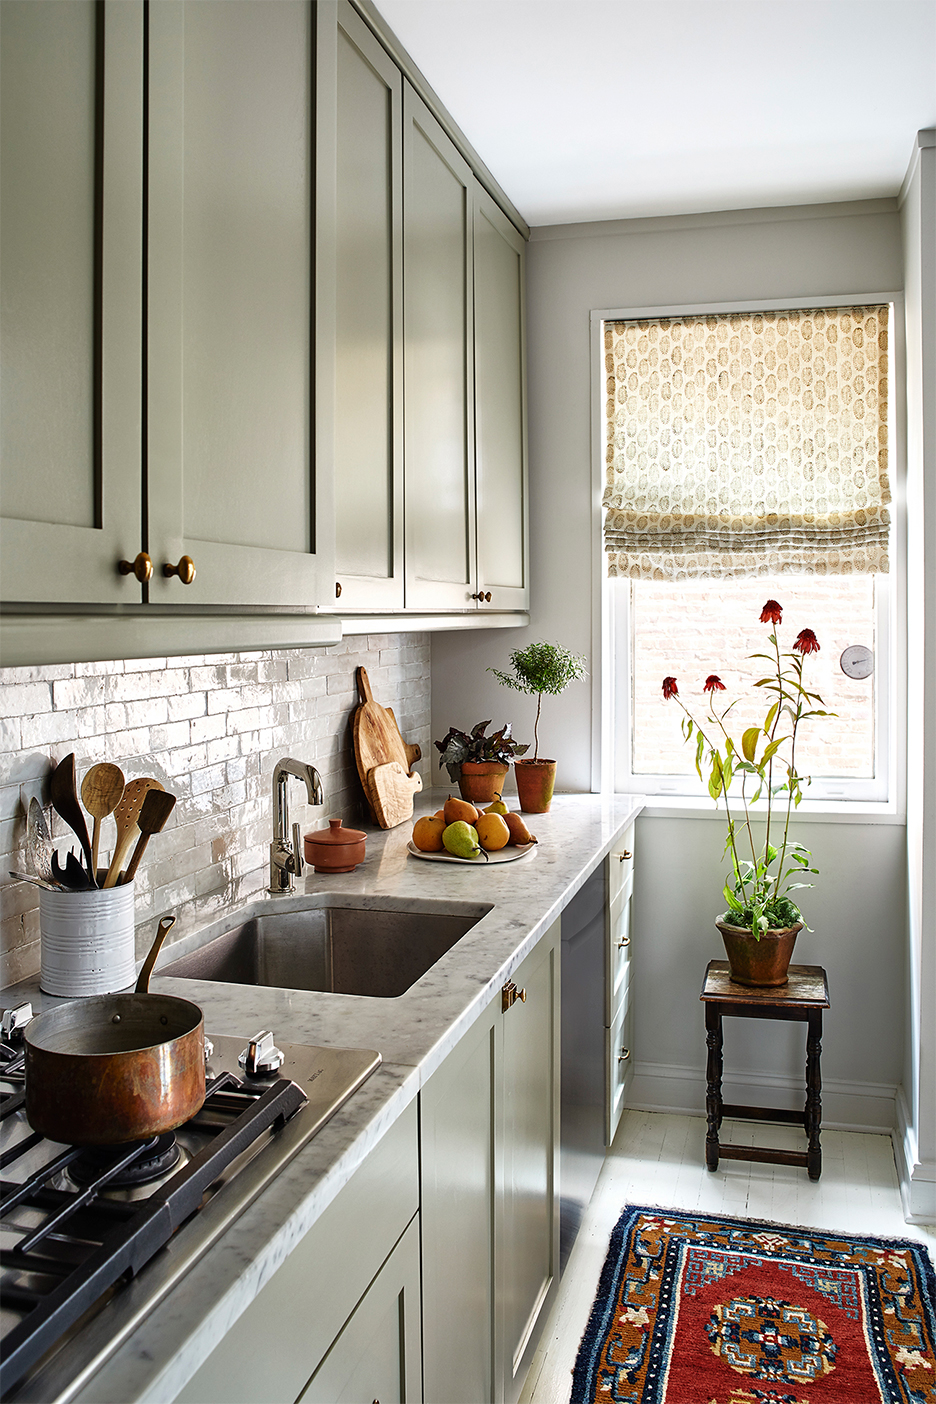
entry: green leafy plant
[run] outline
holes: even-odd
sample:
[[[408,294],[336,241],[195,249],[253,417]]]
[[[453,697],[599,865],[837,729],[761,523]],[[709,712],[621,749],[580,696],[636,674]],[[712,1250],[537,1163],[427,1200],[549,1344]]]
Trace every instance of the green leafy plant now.
[[[504,685],[518,691],[537,697],[537,709],[534,727],[534,761],[538,759],[538,730],[543,694],[559,695],[570,682],[586,677],[585,659],[558,645],[545,642],[538,642],[510,653],[510,663],[513,671],[510,675],[493,668],[488,669]]]
[[[802,685],[805,657],[821,648],[812,629],[801,629],[789,653],[781,653],[777,627],[782,621],[782,608],[776,600],[767,600],[759,621],[775,627],[768,640],[774,652],[750,656],[771,663],[770,673],[753,684],[773,695],[763,725],[745,728],[738,746],[728,731],[727,721],[738,699],[719,710],[715,696],[727,690],[717,675],[709,675],[702,689],[709,703],[704,725],[696,720],[679,696],[676,677],[665,677],[662,686],[664,699],[675,699],[685,714],[681,724],[685,739],[695,745],[695,766],[703,781],[703,764],[708,768],[708,791],[715,803],[724,802],[728,826],[725,853],[731,855],[732,869],[722,890],[729,909],[721,919],[732,925],[750,929],[758,940],[765,929],[788,927],[803,918],[790,892],[814,884],[799,880],[806,874],[816,874],[809,849],[790,840],[790,821],[810,779],[799,774],[796,764],[797,729],[807,719],[836,715],[822,710],[822,699]],[[755,804],[766,791],[766,827],[763,844],[756,843],[752,824]],[[783,813],[781,837],[777,848],[774,803],[779,797]],[[732,810],[730,792],[733,783],[740,776],[739,809]]]
[[[500,730],[489,736],[485,735],[487,727],[492,723],[489,719],[477,724],[469,734],[452,727],[443,739],[433,743],[440,753],[439,766],[446,765],[454,783],[458,774],[457,768],[464,762],[496,762],[509,765],[514,756],[523,756],[529,748],[528,744],[517,743],[512,739],[510,723],[505,724]]]

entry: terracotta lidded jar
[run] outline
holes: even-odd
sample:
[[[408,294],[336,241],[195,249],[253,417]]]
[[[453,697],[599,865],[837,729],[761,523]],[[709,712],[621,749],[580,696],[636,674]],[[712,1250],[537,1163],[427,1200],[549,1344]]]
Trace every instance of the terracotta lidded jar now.
[[[312,864],[316,873],[342,873],[351,871],[365,859],[365,832],[343,827],[341,818],[330,818],[328,830],[319,829],[307,832],[304,837],[304,849],[306,861]]]

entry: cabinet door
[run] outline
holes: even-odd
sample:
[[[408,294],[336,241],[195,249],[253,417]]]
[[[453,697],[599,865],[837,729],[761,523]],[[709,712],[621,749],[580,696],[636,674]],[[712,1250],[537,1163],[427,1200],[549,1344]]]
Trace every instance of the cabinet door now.
[[[558,921],[516,971],[512,979],[524,994],[502,1016],[501,1116],[499,1220],[496,1237],[498,1292],[498,1358],[503,1400],[510,1404],[518,1399],[542,1327],[555,1298],[559,1275],[559,1204],[558,1181],[560,958]]]
[[[312,7],[289,0],[162,0],[149,8],[150,72],[148,275],[148,539],[155,570],[149,598],[158,604],[316,606],[319,568],[327,563],[331,589],[331,506],[314,471],[312,337],[314,112]],[[190,586],[163,577],[161,566],[192,557],[197,575]]]
[[[404,434],[406,606],[422,609],[463,609],[473,607],[475,571],[475,524],[472,357],[471,171],[419,96],[404,82],[404,341],[405,419]]]
[[[138,0],[96,5],[93,0],[5,0],[0,7],[0,85],[2,145],[0,205],[2,264],[2,402],[0,406],[0,597],[4,602],[139,603],[140,586],[117,571],[118,560],[133,559],[141,548],[141,343],[143,6]]]
[[[373,1400],[377,1404],[415,1404],[422,1400],[418,1221],[414,1218],[299,1399],[304,1404],[356,1404]]]
[[[318,408],[319,448],[334,465],[336,609],[403,608],[402,228],[402,75],[347,0],[317,6],[317,266],[318,299],[317,366],[326,379],[333,366],[333,400],[326,398],[323,379]]]
[[[524,351],[524,271],[525,241],[491,198],[475,180],[474,233],[474,345],[476,490],[477,502],[477,590],[480,610],[528,608],[527,480]]]
[[[494,1262],[496,1209],[495,1160],[495,1083],[499,1065],[500,1001],[498,997],[430,1078],[420,1095],[422,1263],[425,1399],[436,1404],[474,1404],[501,1399],[494,1380]]]

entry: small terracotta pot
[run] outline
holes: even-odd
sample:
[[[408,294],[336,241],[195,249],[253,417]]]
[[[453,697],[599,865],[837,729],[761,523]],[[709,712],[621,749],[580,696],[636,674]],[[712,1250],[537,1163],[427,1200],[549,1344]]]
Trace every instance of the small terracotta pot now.
[[[722,936],[729,964],[731,981],[748,986],[761,987],[782,986],[788,982],[788,971],[796,938],[805,923],[799,922],[789,927],[764,931],[757,940],[750,929],[737,927],[719,919],[715,923]]]
[[[460,766],[459,787],[462,798],[478,806],[492,803],[503,791],[509,766],[497,761],[463,761]]]
[[[549,811],[554,790],[556,771],[556,761],[547,759],[517,759],[514,763],[514,767],[521,812],[530,813],[543,813]]]
[[[304,837],[304,849],[306,861],[312,864],[316,873],[337,873],[350,872],[365,859],[365,832],[342,827],[341,818],[330,818],[328,830],[315,830],[307,832]]]

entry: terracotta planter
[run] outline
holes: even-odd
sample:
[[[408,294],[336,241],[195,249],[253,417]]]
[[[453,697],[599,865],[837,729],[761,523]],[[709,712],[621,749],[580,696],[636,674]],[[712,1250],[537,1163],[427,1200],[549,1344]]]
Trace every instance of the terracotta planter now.
[[[459,787],[463,799],[478,806],[491,804],[503,791],[509,766],[497,761],[463,761],[460,766]]]
[[[734,982],[748,986],[761,987],[782,986],[788,982],[788,970],[796,938],[805,923],[799,922],[790,927],[763,931],[759,940],[755,939],[750,929],[736,927],[720,919],[715,923],[722,936],[730,968],[730,977]]]
[[[544,813],[549,810],[554,790],[557,763],[553,760],[539,759],[516,759],[514,766],[521,812],[530,813]]]

